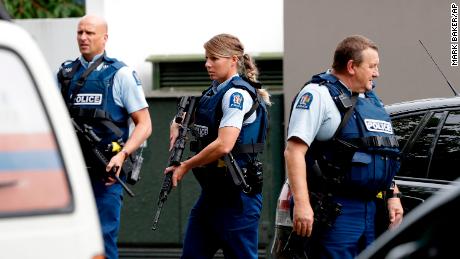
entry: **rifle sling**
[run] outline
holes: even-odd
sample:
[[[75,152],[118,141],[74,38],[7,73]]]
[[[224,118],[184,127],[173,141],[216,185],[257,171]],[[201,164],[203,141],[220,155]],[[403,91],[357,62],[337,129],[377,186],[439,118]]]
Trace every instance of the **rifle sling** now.
[[[337,136],[340,132],[345,126],[352,114],[355,108],[358,96],[357,93],[353,93],[352,97],[351,98],[352,105],[351,106],[344,115],[342,120],[334,134],[335,135],[331,138],[334,140],[338,137]]]
[[[89,75],[95,68],[101,64],[103,60],[104,54],[97,59],[97,60],[93,62],[89,68],[85,70],[85,71],[80,77],[77,82],[77,88],[72,92],[71,97],[70,104],[73,105],[73,103],[76,97],[84,85],[86,80]]]
[[[245,121],[247,119],[255,112],[259,105],[259,102],[257,98],[256,98],[253,103],[252,107],[251,108],[244,116],[243,121]]]
[[[62,66],[58,73],[57,78],[58,76],[58,80],[61,85],[61,94],[63,97],[67,105],[69,102],[68,92],[70,85],[70,83],[71,79],[76,72],[79,68],[81,64],[81,62],[75,62],[72,66],[69,73],[66,73],[66,76],[64,76],[64,70],[65,70]],[[65,65],[63,63],[61,66]]]

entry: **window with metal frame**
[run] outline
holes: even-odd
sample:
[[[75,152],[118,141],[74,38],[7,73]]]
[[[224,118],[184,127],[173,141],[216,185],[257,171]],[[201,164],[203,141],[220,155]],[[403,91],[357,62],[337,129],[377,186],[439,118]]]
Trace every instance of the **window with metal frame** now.
[[[433,113],[430,113],[414,115],[393,119],[394,130],[399,139],[399,143],[403,153],[403,156],[401,160],[401,167],[398,176],[421,178],[426,178],[428,171],[428,158],[429,160],[428,151],[433,139],[433,134],[428,134],[429,128],[426,128],[433,116]],[[432,120],[431,125],[436,124]]]
[[[430,111],[424,114],[413,115],[395,119],[393,121],[395,133],[398,137],[403,153],[400,170],[398,176],[435,179],[436,180],[446,180],[450,181],[454,180],[460,176],[460,171],[451,165],[460,162],[460,115],[458,111]]]
[[[460,170],[458,166],[460,163],[460,111],[453,111],[448,113],[437,140],[431,161],[428,178],[452,181],[460,177]]]

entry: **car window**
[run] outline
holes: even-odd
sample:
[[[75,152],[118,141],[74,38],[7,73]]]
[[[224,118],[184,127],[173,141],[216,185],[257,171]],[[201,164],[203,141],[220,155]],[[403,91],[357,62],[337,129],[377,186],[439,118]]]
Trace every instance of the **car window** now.
[[[398,139],[401,149],[406,150],[401,161],[401,168],[397,176],[405,176],[410,177],[425,178],[427,173],[428,158],[428,152],[433,136],[426,131],[422,131],[418,138],[414,140],[415,131],[424,117],[424,114],[414,115],[401,118],[393,119],[393,123],[394,131]]]
[[[0,47],[0,177],[0,217],[6,217],[18,215],[30,215],[61,212],[71,209],[72,203],[71,194],[68,181],[58,146],[47,115],[42,103],[41,97],[38,93],[33,80],[23,60],[14,51]]]
[[[452,181],[460,177],[460,171],[458,165],[460,165],[460,111],[454,111],[449,113],[440,133],[433,155],[428,177],[431,178]]]
[[[423,116],[423,114],[419,114],[421,115],[414,115],[407,117],[398,118],[394,118],[392,119],[392,123],[394,130],[394,132],[398,140],[399,145],[401,148],[405,145],[407,141],[414,131],[415,129],[419,124]]]
[[[425,114],[412,115],[393,119],[394,130],[404,154],[401,163],[401,168],[397,176],[435,179],[440,180],[454,180],[460,176],[460,170],[453,165],[459,164],[460,160],[460,111],[440,111],[438,112],[428,112]]]

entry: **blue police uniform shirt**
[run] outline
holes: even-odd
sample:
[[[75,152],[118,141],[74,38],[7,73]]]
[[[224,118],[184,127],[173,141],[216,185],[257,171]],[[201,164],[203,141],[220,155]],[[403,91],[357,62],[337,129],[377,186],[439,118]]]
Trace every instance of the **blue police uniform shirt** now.
[[[241,130],[242,126],[254,122],[256,118],[256,113],[253,113],[250,117],[243,121],[245,115],[251,108],[253,104],[253,100],[248,91],[238,88],[231,88],[223,96],[221,105],[223,114],[219,127],[219,128],[228,127],[233,127],[237,128]],[[226,86],[233,77],[240,76],[236,74],[230,78],[217,86],[215,93],[221,89]]]
[[[127,66],[124,66],[115,73],[113,81],[113,94],[114,100],[117,105],[126,109],[129,114],[142,109],[148,107],[148,104],[145,98],[142,85],[140,80],[136,72],[131,68]],[[84,59],[81,55],[79,59],[83,67],[86,69],[103,54],[99,54],[94,57],[92,61],[89,62]],[[100,70],[105,63],[101,63],[95,70]],[[112,118],[117,121],[120,118]],[[59,87],[61,87],[59,83]]]
[[[331,139],[338,127],[341,121],[341,115],[326,86],[320,86],[317,84],[307,84],[298,94],[294,104],[289,122],[288,133],[288,140],[293,137],[297,137],[310,146],[315,139],[315,138],[322,141]]]
[[[339,111],[326,86],[311,83],[303,87],[303,88],[297,96],[291,114],[288,130],[288,140],[292,137],[298,137],[309,146],[316,139],[320,141],[326,141],[332,138],[342,119]],[[363,98],[364,94],[360,94],[359,97]],[[326,72],[331,74],[331,69]],[[348,88],[342,81],[341,83]]]

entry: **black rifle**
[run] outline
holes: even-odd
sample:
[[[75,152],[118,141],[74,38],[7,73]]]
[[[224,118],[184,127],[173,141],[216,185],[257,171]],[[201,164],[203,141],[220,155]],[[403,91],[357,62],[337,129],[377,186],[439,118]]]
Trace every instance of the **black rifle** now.
[[[175,141],[173,148],[170,153],[168,161],[168,166],[176,166],[180,165],[180,164],[185,147],[187,134],[190,130],[191,119],[194,113],[196,98],[188,96],[190,97],[182,97],[178,105],[178,111],[174,121],[180,125],[179,131],[179,135]],[[152,230],[156,230],[159,219],[163,206],[167,199],[168,195],[171,191],[172,187],[172,172],[170,172],[165,175],[163,182],[162,187],[159,194],[157,208],[153,222]],[[185,108],[187,110],[184,117]]]
[[[71,119],[74,127],[78,134],[85,142],[83,146],[87,146],[90,147],[92,152],[104,167],[105,168],[109,162],[107,158],[104,153],[99,150],[98,146],[101,140],[96,134],[91,126],[87,125],[88,124],[83,124],[83,129],[72,117]],[[125,190],[130,196],[134,197],[134,194],[122,180],[116,174],[118,167],[113,167],[111,172],[109,172],[111,177],[115,178],[122,186]],[[128,172],[126,170],[125,165],[123,165],[121,170],[126,176]]]

